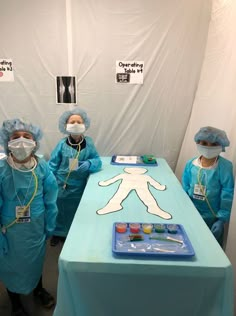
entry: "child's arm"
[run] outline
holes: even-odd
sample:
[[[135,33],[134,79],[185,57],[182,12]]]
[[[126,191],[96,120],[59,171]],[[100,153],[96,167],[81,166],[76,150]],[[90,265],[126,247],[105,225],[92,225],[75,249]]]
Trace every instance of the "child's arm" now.
[[[89,168],[89,172],[94,173],[92,172],[96,172],[100,170],[102,166],[102,162],[98,153],[91,137],[86,137],[86,145],[88,153],[88,155],[87,162],[88,160],[90,164]]]
[[[224,230],[224,223],[225,223],[229,222],[230,218],[231,211],[232,205],[233,200],[234,186],[233,167],[231,162],[227,160],[219,160],[219,172],[221,188],[220,203],[220,208],[217,213],[217,216],[218,220],[212,225],[211,230],[213,234],[217,240],[220,240]]]
[[[61,140],[56,146],[52,152],[50,158],[50,159],[48,163],[50,170],[54,173],[52,174],[56,174],[56,173],[59,168],[61,162],[62,156],[61,150],[63,142]]]
[[[6,237],[6,235],[2,233],[1,228],[2,224],[1,220],[0,221],[0,260],[1,262],[1,257],[6,254],[7,254],[8,250],[8,245]],[[2,188],[2,176],[0,176],[0,219],[1,219],[1,212],[3,203]],[[0,166],[0,175],[2,175],[3,171],[1,167],[3,166]],[[2,163],[0,160],[0,165],[2,165]]]
[[[44,196],[45,214],[45,223],[46,227],[45,228],[47,237],[51,236],[52,235],[55,228],[57,212],[58,212],[56,201],[57,200],[58,188],[56,179],[52,172],[50,170],[47,164],[45,162],[45,177],[43,185]]]
[[[191,161],[188,161],[184,169],[182,176],[182,185],[185,192],[188,193],[188,192],[190,188],[191,176],[191,172],[190,167],[192,163],[192,159]]]
[[[217,213],[217,218],[223,221],[224,222],[229,222],[232,205],[233,200],[234,186],[233,166],[231,162],[227,160],[225,160],[223,164],[219,165],[220,167],[219,171],[220,173],[220,180],[222,189],[221,190],[221,195],[220,208]]]
[[[4,161],[2,160],[0,160],[0,228],[2,223],[1,220],[1,214],[3,202],[4,196],[3,198],[3,193],[2,189],[4,185],[3,182],[3,176],[5,168]]]

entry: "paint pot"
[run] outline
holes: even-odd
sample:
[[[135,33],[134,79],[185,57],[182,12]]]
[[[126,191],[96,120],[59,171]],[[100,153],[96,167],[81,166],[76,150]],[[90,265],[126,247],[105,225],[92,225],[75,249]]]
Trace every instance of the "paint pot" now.
[[[142,226],[143,232],[147,234],[150,234],[151,233],[153,228],[153,224],[147,223],[143,223]]]
[[[154,224],[154,226],[155,232],[160,233],[164,233],[165,231],[165,224],[157,223],[159,224]]]
[[[133,233],[138,233],[140,230],[140,224],[138,223],[131,223],[129,224],[130,232]]]
[[[119,222],[121,223],[116,223],[116,232],[121,233],[125,233],[127,230],[127,223],[125,223]]]
[[[176,234],[178,229],[178,226],[175,224],[168,224],[167,226],[168,232],[172,234]]]

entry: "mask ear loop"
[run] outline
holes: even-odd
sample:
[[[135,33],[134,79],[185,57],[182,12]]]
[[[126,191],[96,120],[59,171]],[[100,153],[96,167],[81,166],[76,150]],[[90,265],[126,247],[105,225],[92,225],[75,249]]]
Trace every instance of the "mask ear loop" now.
[[[38,179],[34,171],[32,171],[33,177],[34,175],[35,184],[35,188],[32,196],[30,200],[26,206],[24,207],[23,214],[27,213],[26,212],[33,200],[36,195],[38,188]],[[5,226],[2,227],[2,233],[4,233],[5,234],[8,228],[9,228],[15,224],[16,224],[18,220],[20,217],[21,216],[17,217],[16,218],[16,219],[9,224]]]
[[[203,168],[200,167],[198,173],[197,177],[198,183],[200,187],[200,190],[205,199],[206,202],[210,210],[215,218],[217,218],[216,214],[212,208],[206,194],[203,189],[203,186],[200,179],[200,175]]]

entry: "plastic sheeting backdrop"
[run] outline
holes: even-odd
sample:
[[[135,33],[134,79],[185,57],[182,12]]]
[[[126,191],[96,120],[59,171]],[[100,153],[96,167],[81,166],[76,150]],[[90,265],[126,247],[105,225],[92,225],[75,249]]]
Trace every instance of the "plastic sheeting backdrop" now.
[[[47,158],[57,142],[62,136],[57,129],[59,115],[73,105],[64,104],[60,105],[56,104],[56,94],[55,77],[72,75],[77,77],[77,94],[78,104],[86,110],[91,118],[91,126],[87,133],[92,136],[101,155],[124,154],[140,155],[146,153],[165,158],[174,170],[190,115],[203,61],[211,9],[211,1],[201,0],[145,0],[122,0],[118,1],[104,0],[99,1],[93,0],[86,1],[78,0],[43,0],[39,1],[23,0],[19,1],[9,0],[1,3],[0,19],[1,35],[0,58],[12,58],[15,82],[0,82],[0,96],[1,120],[16,117],[24,117],[41,126],[44,132],[44,138],[41,145],[41,151]],[[144,62],[143,84],[121,84],[115,82],[116,60]]]

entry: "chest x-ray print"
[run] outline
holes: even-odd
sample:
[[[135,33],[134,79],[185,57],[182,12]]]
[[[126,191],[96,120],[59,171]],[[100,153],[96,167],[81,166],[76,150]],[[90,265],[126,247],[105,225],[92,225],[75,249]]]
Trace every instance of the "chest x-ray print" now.
[[[99,186],[108,186],[120,180],[121,180],[120,184],[115,194],[111,198],[105,206],[97,211],[97,214],[102,215],[118,211],[123,210],[122,203],[128,196],[131,191],[134,190],[139,198],[142,202],[147,208],[147,212],[151,214],[156,215],[164,219],[171,219],[173,215],[161,209],[149,189],[149,185],[153,187],[157,190],[162,191],[166,190],[166,186],[161,184],[148,175],[146,175],[147,169],[139,167],[135,168],[124,168],[124,173],[118,175],[110,179],[103,181],[98,182]]]

